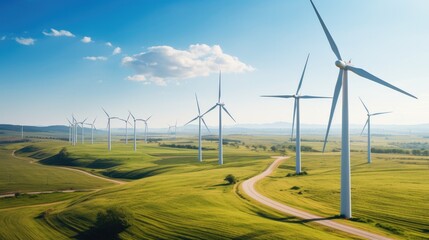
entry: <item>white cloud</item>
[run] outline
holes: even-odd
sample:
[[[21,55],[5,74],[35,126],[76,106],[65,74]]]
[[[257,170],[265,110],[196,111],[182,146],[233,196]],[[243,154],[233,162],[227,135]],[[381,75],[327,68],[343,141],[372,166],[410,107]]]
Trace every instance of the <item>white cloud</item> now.
[[[86,56],[88,57],[84,57],[83,59],[93,61],[106,61],[107,59],[107,57],[101,56]]]
[[[1,39],[2,41],[6,39],[6,36],[2,36]]]
[[[141,82],[134,76],[144,76],[145,81],[158,82],[161,80],[165,85],[165,80],[172,79],[177,80],[203,76],[207,76],[211,73],[217,73],[220,69],[223,72],[245,72],[254,71],[253,67],[242,62],[236,57],[224,53],[219,45],[209,46],[205,44],[190,45],[189,50],[179,50],[169,46],[156,46],[148,48],[149,51],[122,58],[122,64],[133,68],[138,74],[126,79]],[[139,80],[144,78],[138,77]]]
[[[34,44],[36,40],[32,38],[25,38],[19,37],[21,38],[16,37],[18,38],[15,38],[16,42],[17,42],[20,44],[29,46],[27,45],[34,45]]]
[[[85,36],[80,40],[84,43],[88,43],[92,42],[92,41],[91,37]]]
[[[145,84],[153,83],[159,86],[166,86],[166,83],[164,79],[156,77],[147,78],[143,75],[134,75],[132,76],[128,76],[126,79],[130,81],[142,82]]]
[[[55,29],[51,28],[51,32],[43,32],[44,35],[48,36],[59,37],[63,36],[68,37],[74,37],[76,36],[69,31],[65,30],[59,30],[59,31]]]
[[[120,47],[116,47],[113,51],[112,55],[116,55],[121,53],[121,51],[122,51]]]
[[[113,45],[112,46],[111,42],[106,42],[106,44],[105,42],[106,46],[112,47]]]

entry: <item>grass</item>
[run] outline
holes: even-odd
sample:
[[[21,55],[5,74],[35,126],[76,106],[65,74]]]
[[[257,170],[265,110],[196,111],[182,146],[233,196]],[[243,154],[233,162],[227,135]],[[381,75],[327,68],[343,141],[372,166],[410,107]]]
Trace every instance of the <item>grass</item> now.
[[[217,165],[217,151],[206,151],[203,163],[197,163],[197,154],[195,150],[169,148],[162,148],[155,144],[141,145],[137,154],[129,150],[133,147],[115,143],[113,152],[105,152],[105,144],[96,144],[91,146],[68,148],[74,166],[101,174],[108,175],[116,172],[118,176],[132,178],[135,172],[141,174],[149,171],[153,173],[140,175],[133,181],[74,198],[65,202],[46,206],[30,206],[26,208],[0,210],[0,223],[4,226],[0,230],[0,238],[11,239],[23,238],[27,239],[66,238],[79,237],[81,233],[89,230],[94,225],[96,216],[99,211],[114,206],[119,206],[133,214],[132,225],[118,236],[123,239],[142,239],[147,238],[170,239],[229,239],[238,238],[283,239],[287,238],[312,239],[316,238],[329,239],[347,238],[345,234],[320,227],[312,223],[305,223],[292,217],[286,217],[273,211],[262,208],[258,205],[243,199],[235,191],[235,185],[226,185],[224,179],[227,174],[234,174],[240,181],[248,178],[263,170],[272,160],[268,152],[253,152],[243,148],[225,147],[224,166]],[[50,159],[62,146],[56,143],[32,143],[36,152],[20,152],[21,156],[44,156]],[[26,224],[19,232],[15,226],[17,219]],[[93,169],[89,168],[96,160],[99,167]],[[103,163],[112,161],[119,163],[114,165]]]
[[[80,173],[64,169],[57,168],[31,163],[33,159],[23,157],[18,159],[12,156],[13,149],[23,147],[22,145],[0,145],[0,194],[4,193],[17,192],[43,191],[54,190],[79,189],[99,189],[113,184],[101,179],[97,179]],[[52,144],[52,142],[47,143],[36,143],[35,148],[40,144],[49,148]],[[59,142],[54,142],[53,145],[58,146]],[[34,154],[40,154],[38,157],[43,153],[33,153]]]
[[[382,154],[373,154],[373,163],[366,164],[366,153],[352,152],[351,156],[352,174],[352,209],[355,222],[363,222],[367,224],[357,224],[369,229],[383,230],[400,238],[421,239],[428,238],[427,229],[429,225],[429,197],[429,171],[428,158],[422,157]],[[340,182],[340,153],[304,153],[302,159],[303,169],[310,174],[303,176],[285,177],[292,172],[296,162],[293,157],[280,166],[276,173],[260,182],[257,188],[263,194],[286,204],[310,211],[325,217],[333,216],[339,214]]]
[[[28,159],[51,165],[72,166],[99,175],[125,179],[129,182],[95,192],[39,196],[41,199],[16,199],[0,210],[0,239],[57,239],[79,238],[93,227],[98,212],[113,206],[120,206],[132,215],[131,226],[118,235],[120,239],[144,239],[148,238],[169,239],[249,239],[331,239],[352,238],[343,233],[273,211],[242,197],[235,185],[227,185],[223,178],[231,173],[241,181],[261,172],[273,161],[271,157],[274,153],[267,151],[252,151],[244,146],[238,147],[224,146],[224,166],[217,165],[217,150],[204,151],[204,163],[197,162],[197,150],[161,147],[157,143],[145,144],[138,142],[138,152],[132,152],[132,143],[113,142],[112,152],[107,152],[105,143],[70,146],[62,141],[38,142],[2,145],[0,151],[1,161],[8,158],[13,149],[22,149],[16,154],[27,160],[10,158],[10,165],[3,165],[1,169],[9,169],[31,175],[34,166],[50,169],[55,172],[62,169],[30,163]],[[428,215],[428,158],[405,155],[374,154],[373,164],[367,165],[364,151],[366,144],[362,137],[354,137],[352,144],[353,221],[337,220],[395,238],[421,239],[427,237]],[[338,214],[339,204],[339,153],[303,153],[303,168],[309,175],[285,177],[294,171],[294,158],[288,159],[274,174],[258,184],[259,191],[272,198],[322,216],[331,217]],[[234,135],[227,138],[238,139],[248,145],[271,145],[289,143],[279,136],[256,136]],[[407,142],[406,137],[373,137],[379,147],[388,146],[394,142]],[[311,136],[302,144],[317,149],[321,149],[320,137]],[[196,145],[194,139],[179,139],[175,141],[162,141],[167,144]],[[68,158],[59,158],[56,154],[65,146],[69,154]],[[37,176],[28,181],[34,181],[34,187],[43,187]],[[205,147],[216,148],[216,142],[203,141]],[[77,173],[69,179],[82,180],[84,175]],[[336,141],[328,146],[333,149],[339,146]],[[62,187],[58,179],[58,187]],[[91,183],[97,179],[91,178]]]

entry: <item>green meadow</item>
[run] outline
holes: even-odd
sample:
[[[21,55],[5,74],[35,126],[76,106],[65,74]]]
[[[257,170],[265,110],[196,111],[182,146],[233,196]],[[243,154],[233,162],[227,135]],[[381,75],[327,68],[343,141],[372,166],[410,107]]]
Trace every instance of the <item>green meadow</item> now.
[[[130,225],[113,238],[126,239],[286,239],[351,239],[346,234],[289,216],[278,213],[251,200],[240,192],[239,182],[263,171],[273,160],[272,156],[280,154],[269,149],[274,145],[291,144],[279,136],[260,136],[230,135],[228,139],[240,140],[239,144],[230,143],[224,147],[224,166],[217,165],[216,142],[204,141],[204,147],[212,149],[203,152],[203,163],[197,162],[197,150],[173,147],[163,147],[156,143],[145,144],[139,141],[137,153],[132,150],[132,141],[128,145],[114,140],[111,153],[107,151],[106,143],[101,143],[72,146],[62,141],[40,141],[0,145],[0,169],[15,176],[11,180],[2,173],[1,192],[19,192],[72,189],[98,189],[86,192],[42,194],[35,196],[22,195],[16,198],[0,199],[0,239],[87,239],[97,220],[97,213],[117,206],[127,213]],[[336,220],[397,239],[423,239],[427,237],[428,215],[425,211],[428,207],[428,158],[408,155],[398,155],[380,154],[374,155],[374,164],[367,165],[364,150],[366,145],[357,138],[356,150],[352,154],[352,173],[354,221],[340,219]],[[285,161],[275,173],[258,184],[258,190],[278,201],[327,217],[335,216],[339,211],[339,153],[303,152],[303,167],[310,175],[297,177],[286,177],[294,168],[293,152],[287,150],[292,157]],[[125,184],[116,184],[76,172],[64,169],[56,166],[77,168],[99,176],[121,180]],[[164,144],[196,145],[194,138],[182,138],[175,140],[164,140]],[[320,150],[320,139],[310,137],[303,144]],[[228,186],[224,180],[227,174],[234,174],[239,180],[238,184]],[[378,139],[381,147],[389,144],[389,140]],[[16,158],[12,156],[12,150],[16,150]],[[17,181],[25,177],[27,181]],[[337,143],[328,145],[334,148]],[[12,180],[16,184],[10,187]],[[294,185],[300,189],[293,190]]]

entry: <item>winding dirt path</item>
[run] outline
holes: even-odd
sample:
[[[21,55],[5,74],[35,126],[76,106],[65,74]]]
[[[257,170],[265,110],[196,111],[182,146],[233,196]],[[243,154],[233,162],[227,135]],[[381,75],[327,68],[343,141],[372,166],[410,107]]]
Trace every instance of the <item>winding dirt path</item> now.
[[[253,177],[247,180],[242,183],[242,188],[247,195],[257,201],[269,207],[277,210],[288,215],[292,215],[305,220],[313,221],[316,223],[339,230],[347,233],[368,239],[374,239],[385,240],[389,239],[389,238],[362,230],[357,228],[353,227],[329,220],[323,217],[308,213],[303,211],[283,204],[264,196],[256,191],[255,186],[256,182],[271,174],[281,163],[283,161],[289,157],[278,157],[265,171],[260,174]]]

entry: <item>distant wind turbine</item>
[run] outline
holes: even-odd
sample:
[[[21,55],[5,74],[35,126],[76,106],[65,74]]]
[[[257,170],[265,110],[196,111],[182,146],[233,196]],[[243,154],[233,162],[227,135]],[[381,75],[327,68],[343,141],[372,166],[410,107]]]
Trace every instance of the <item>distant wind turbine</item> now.
[[[341,206],[340,215],[346,218],[352,218],[351,201],[351,186],[350,163],[350,149],[349,126],[348,88],[348,72],[349,70],[362,77],[412,97],[417,99],[415,96],[392,85],[364,70],[360,68],[357,68],[343,61],[339,51],[333,39],[321,17],[312,0],[309,0],[315,12],[327,38],[331,48],[337,59],[335,64],[339,69],[339,73],[334,92],[330,115],[323,148],[323,152],[325,149],[333,116],[340,91],[342,90],[342,124],[341,157]]]
[[[134,126],[134,151],[136,151],[136,131],[137,121],[140,121],[145,122],[145,120],[143,119],[139,119],[135,118],[133,114],[129,111],[130,114],[133,119],[134,123],[133,128]]]
[[[144,120],[145,128],[144,132],[145,130],[145,143],[147,143],[148,135],[148,123],[149,119],[153,116],[148,117],[148,118]]]
[[[72,144],[73,144],[72,141],[72,133],[73,123],[67,118],[66,118],[69,124],[69,143]]]
[[[363,130],[362,128],[361,136],[364,131],[367,125],[368,127],[368,142],[367,146],[368,152],[368,163],[371,163],[371,126],[371,116],[373,116],[385,114],[392,113],[390,112],[386,112],[370,113],[367,107],[362,100],[362,99],[359,98],[363,105],[367,113],[367,120],[365,124]]]
[[[198,139],[199,143],[198,152],[198,158],[199,162],[202,162],[202,143],[201,126],[202,121],[209,132],[211,132],[210,131],[205,122],[202,115],[201,114],[200,108],[198,100],[196,93],[195,95],[198,112],[198,116],[197,116],[184,125],[185,126],[194,121],[198,119],[199,123],[199,132]]]
[[[96,130],[95,123],[95,122],[97,118],[96,117],[92,123],[87,123],[85,124],[91,127],[91,144],[93,144],[94,129],[95,130]]]
[[[87,117],[84,121],[76,123],[78,124],[82,124],[80,125],[81,129],[81,143],[84,144],[84,125],[87,119]]]
[[[219,107],[219,145],[218,162],[221,166],[223,163],[223,147],[222,128],[222,110],[223,112],[224,110],[235,123],[235,120],[226,108],[224,103],[222,102],[221,101],[221,72],[219,72],[219,85],[218,102],[211,108],[202,115],[203,116],[217,107]]]
[[[116,117],[110,117],[110,116],[104,108],[101,109],[105,112],[106,116],[107,114],[108,122],[107,126],[108,130],[108,150],[111,151],[111,120],[116,119],[124,121],[126,121],[126,120]]]
[[[300,95],[300,91],[304,77],[309,57],[310,54],[308,54],[305,64],[298,87],[294,95],[265,95],[261,97],[285,98],[294,98],[294,106],[293,119],[291,139],[292,141],[294,132],[295,120],[296,122],[296,140],[295,138],[296,144],[296,169],[296,174],[300,174],[301,172],[301,142],[300,119],[300,99],[318,99],[331,98],[329,97],[314,96],[306,95]]]

